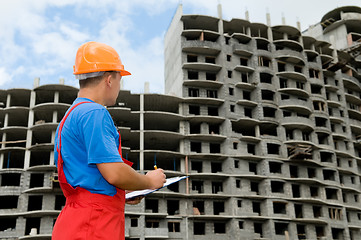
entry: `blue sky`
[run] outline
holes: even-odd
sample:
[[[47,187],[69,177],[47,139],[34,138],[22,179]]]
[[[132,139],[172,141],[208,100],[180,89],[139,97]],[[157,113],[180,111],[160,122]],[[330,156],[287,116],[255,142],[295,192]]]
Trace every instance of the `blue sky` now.
[[[125,78],[124,88],[135,93],[143,92],[145,81],[150,82],[150,92],[164,93],[164,84],[163,37],[179,4],[183,5],[183,14],[200,14],[217,16],[217,4],[222,3],[223,19],[244,18],[247,9],[251,22],[257,22],[266,23],[266,12],[271,14],[271,25],[281,24],[281,18],[285,17],[287,25],[296,26],[296,22],[300,21],[302,30],[313,24],[318,23],[324,14],[337,7],[349,5],[361,7],[361,2],[354,0],[306,0],[300,1],[286,0],[159,0],[76,0],[1,0],[0,17],[0,89],[21,88],[33,88],[34,78],[39,77],[41,85],[58,83],[60,78],[65,78],[65,84],[79,87],[72,73],[75,54],[78,47],[83,43],[89,41],[96,41],[103,42],[112,46],[117,50],[127,70],[133,75]]]

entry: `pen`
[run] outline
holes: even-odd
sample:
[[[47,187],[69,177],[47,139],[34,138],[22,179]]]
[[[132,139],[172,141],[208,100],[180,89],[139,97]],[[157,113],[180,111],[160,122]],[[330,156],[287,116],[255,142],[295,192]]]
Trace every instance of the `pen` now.
[[[157,170],[157,165],[154,165],[154,169]]]

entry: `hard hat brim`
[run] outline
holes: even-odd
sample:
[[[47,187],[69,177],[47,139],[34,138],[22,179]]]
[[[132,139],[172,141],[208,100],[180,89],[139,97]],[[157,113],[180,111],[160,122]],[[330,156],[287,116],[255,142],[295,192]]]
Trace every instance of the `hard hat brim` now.
[[[126,76],[131,75],[131,73],[125,70],[121,70],[120,73],[121,76]]]

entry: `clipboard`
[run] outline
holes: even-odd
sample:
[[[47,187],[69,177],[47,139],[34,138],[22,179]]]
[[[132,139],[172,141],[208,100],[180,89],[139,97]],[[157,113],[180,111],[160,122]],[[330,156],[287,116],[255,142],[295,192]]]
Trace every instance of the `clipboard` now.
[[[190,176],[181,176],[179,177],[167,178],[166,181],[161,188],[155,189],[149,189],[134,191],[131,192],[126,194],[125,198],[128,199],[132,199],[132,198],[145,196],[151,193],[159,190],[172,184],[189,177]]]

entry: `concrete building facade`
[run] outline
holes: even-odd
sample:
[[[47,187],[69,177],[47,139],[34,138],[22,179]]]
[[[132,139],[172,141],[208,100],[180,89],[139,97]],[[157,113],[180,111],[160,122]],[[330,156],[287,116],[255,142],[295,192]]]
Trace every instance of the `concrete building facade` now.
[[[153,168],[154,163],[165,170],[168,177],[188,175],[189,178],[146,197],[140,205],[126,207],[126,239],[333,239],[352,240],[361,239],[361,206],[360,202],[361,150],[360,138],[361,134],[361,67],[359,59],[361,32],[357,25],[361,23],[361,7],[341,7],[326,14],[320,22],[301,34],[300,29],[287,25],[271,26],[270,21],[266,24],[252,23],[245,19],[223,20],[220,5],[217,17],[198,15],[184,15],[180,5],[165,36],[165,94],[134,94],[121,89],[116,105],[108,109],[122,135],[123,155],[134,164],[134,168],[143,173]],[[78,89],[63,84],[41,85],[35,80],[34,89],[9,89],[0,91],[0,140],[0,239],[50,239],[53,225],[65,201],[58,184],[53,151],[55,130],[65,112],[77,95]]]

